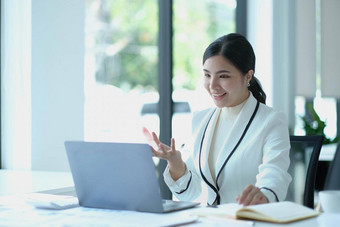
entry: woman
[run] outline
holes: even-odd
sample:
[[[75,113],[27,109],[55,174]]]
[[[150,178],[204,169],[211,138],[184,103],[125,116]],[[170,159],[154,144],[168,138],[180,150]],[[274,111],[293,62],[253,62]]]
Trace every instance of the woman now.
[[[252,46],[243,36],[234,33],[219,38],[208,46],[203,57],[204,86],[217,107],[194,113],[192,124],[193,128],[193,141],[184,147],[191,153],[184,162],[180,151],[176,150],[174,138],[172,138],[170,147],[160,142],[158,137],[153,131],[152,135],[144,128],[144,132],[157,146],[153,151],[154,156],[167,160],[168,165],[164,173],[165,182],[176,197],[181,200],[195,200],[203,191],[207,191],[207,204],[212,205],[237,202],[244,205],[251,205],[284,200],[291,178],[287,171],[289,166],[289,151],[290,147],[288,129],[284,115],[265,105],[266,96],[254,75],[255,67],[255,56]]]

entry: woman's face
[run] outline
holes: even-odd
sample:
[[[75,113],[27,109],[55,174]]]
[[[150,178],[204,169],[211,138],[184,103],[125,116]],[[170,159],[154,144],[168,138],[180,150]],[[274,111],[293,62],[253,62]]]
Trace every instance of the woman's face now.
[[[244,101],[249,97],[249,93],[247,85],[251,78],[253,74],[253,70],[249,70],[249,72],[244,76],[231,62],[221,55],[217,55],[209,58],[206,60],[203,66],[204,78],[204,86],[212,98],[216,106],[220,108],[225,107],[230,107],[238,105]]]

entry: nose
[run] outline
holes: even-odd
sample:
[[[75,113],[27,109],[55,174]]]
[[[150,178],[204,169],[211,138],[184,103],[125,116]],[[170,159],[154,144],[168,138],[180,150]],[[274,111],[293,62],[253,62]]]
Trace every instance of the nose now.
[[[211,90],[215,90],[219,88],[219,82],[218,78],[214,77],[211,77],[210,82],[210,88]]]

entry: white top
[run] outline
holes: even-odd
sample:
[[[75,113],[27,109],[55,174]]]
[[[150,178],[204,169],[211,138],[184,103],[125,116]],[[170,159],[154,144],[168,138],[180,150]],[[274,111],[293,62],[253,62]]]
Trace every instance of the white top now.
[[[228,107],[220,108],[217,110],[218,118],[216,126],[214,132],[210,149],[208,161],[211,174],[214,180],[215,182],[217,174],[215,170],[215,164],[217,161],[220,153],[223,148],[224,147],[228,137],[229,137],[231,129],[242,108],[243,107],[246,100],[245,101],[238,105],[233,107]]]

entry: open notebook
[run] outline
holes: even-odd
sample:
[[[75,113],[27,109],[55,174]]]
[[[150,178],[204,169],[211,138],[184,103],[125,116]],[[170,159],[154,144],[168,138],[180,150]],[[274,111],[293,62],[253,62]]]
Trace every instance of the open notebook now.
[[[65,146],[73,178],[78,199],[81,206],[99,208],[103,208],[123,210],[130,210],[160,213],[195,207],[198,203],[180,201],[164,200],[161,199],[160,191],[154,163],[152,157],[151,147],[147,144],[133,143],[115,143],[95,142],[73,141],[66,141]]]
[[[199,216],[206,217],[214,217],[232,219],[245,219],[261,221],[276,223],[287,223],[305,219],[310,218],[316,216],[321,213],[317,211],[299,204],[287,201],[282,201],[284,202],[271,203],[256,205],[247,206],[243,207],[242,205],[234,204],[223,204],[218,206],[218,209],[214,208],[201,208],[193,210],[191,213]]]

